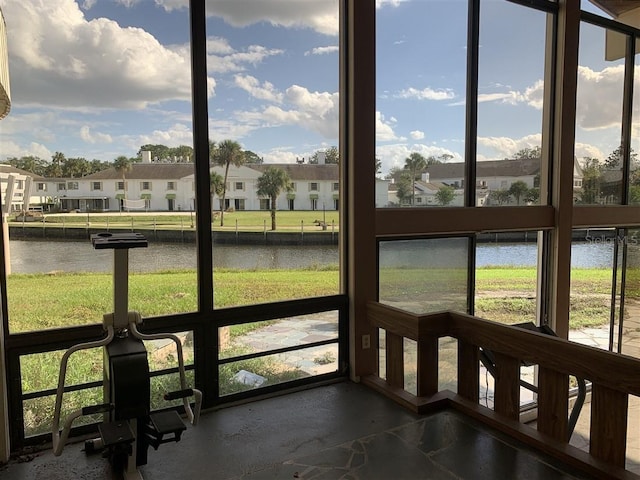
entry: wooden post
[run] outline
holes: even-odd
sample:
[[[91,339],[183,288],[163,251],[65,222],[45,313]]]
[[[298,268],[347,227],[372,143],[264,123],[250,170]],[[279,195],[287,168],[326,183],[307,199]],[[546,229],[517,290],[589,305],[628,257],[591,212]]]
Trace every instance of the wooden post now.
[[[438,392],[438,361],[439,337],[429,336],[428,338],[418,341],[417,348],[417,396],[427,396],[432,395]]]
[[[590,447],[590,454],[596,457],[619,467],[625,468],[626,454],[627,420],[628,406],[628,395],[593,383],[592,387],[591,408]]]
[[[520,362],[518,359],[494,352],[496,367],[495,386],[494,409],[497,413],[504,415],[514,420],[519,420],[519,394]]]
[[[478,347],[459,339],[458,342],[458,394],[471,401],[477,403],[479,400],[479,352]]]
[[[404,358],[403,337],[386,331],[386,373],[387,383],[393,387],[404,388]]]
[[[544,367],[540,366],[538,377],[538,410],[537,429],[541,432],[561,441],[568,441],[568,392],[569,388],[568,375],[560,373]]]

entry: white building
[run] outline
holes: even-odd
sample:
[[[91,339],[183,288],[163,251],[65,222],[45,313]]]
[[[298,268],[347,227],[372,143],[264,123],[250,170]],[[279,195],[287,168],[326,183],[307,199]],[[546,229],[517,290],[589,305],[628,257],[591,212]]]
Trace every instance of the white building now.
[[[66,179],[45,179],[37,184],[58,201],[62,210],[97,211],[117,211],[121,209],[157,211],[191,211],[194,207],[194,163],[161,163],[144,162],[132,164],[123,181],[121,173],[112,168],[80,178]],[[337,210],[339,203],[339,166],[334,164],[254,164],[237,167],[230,166],[227,178],[225,209],[246,210],[269,210],[269,199],[257,196],[257,180],[270,165],[286,171],[293,183],[293,192],[283,192],[278,198],[277,210]],[[378,195],[384,204],[386,182],[382,182]],[[212,209],[220,209],[220,200],[215,194],[212,198]],[[211,170],[224,177],[224,167],[216,166]]]

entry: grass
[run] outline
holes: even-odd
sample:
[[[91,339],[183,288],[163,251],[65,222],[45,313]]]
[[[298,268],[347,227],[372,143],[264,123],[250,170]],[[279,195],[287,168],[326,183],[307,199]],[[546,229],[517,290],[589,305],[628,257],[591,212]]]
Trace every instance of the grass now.
[[[176,214],[132,213],[127,212],[115,213],[110,214],[102,213],[54,214],[44,214],[44,221],[30,222],[24,223],[10,219],[10,225],[18,225],[33,228],[63,227],[68,228],[86,228],[88,223],[91,228],[151,230],[155,229],[176,230],[195,229],[196,216],[193,212],[174,213]],[[339,231],[339,212],[334,210],[317,211],[277,211],[276,215],[277,231],[299,231],[303,228],[307,231],[321,231],[320,227],[315,224],[316,220],[327,222],[327,232]],[[221,220],[220,216],[215,214],[212,223],[212,229],[217,230],[262,231],[271,229],[271,216],[270,211],[235,211],[224,213],[224,227],[220,226]]]

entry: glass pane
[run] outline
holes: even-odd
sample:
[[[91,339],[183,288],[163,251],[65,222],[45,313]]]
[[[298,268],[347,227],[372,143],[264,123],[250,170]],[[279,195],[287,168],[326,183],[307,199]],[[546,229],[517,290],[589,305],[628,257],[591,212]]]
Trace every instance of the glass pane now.
[[[624,90],[624,56],[620,57],[607,50],[607,38],[620,36],[603,28],[582,22],[580,29],[580,41],[576,120],[576,143],[575,152],[579,162],[574,178],[574,198],[578,204],[619,204],[622,200],[622,173],[623,159],[621,153],[622,102]]]
[[[616,237],[616,229],[591,229],[574,231],[574,239],[571,252],[571,278],[569,332],[569,340],[608,350],[610,337],[611,303],[615,259],[614,254],[615,243],[620,240]]]
[[[640,121],[638,116],[640,113],[640,92],[637,91],[640,87],[640,79],[635,74],[634,85],[634,93],[632,103],[632,117],[631,140],[630,163],[629,190],[629,204],[637,205],[640,204],[640,160],[637,158],[640,151],[640,136],[638,133],[637,126]],[[636,66],[634,66],[634,71],[638,70],[637,66],[638,62],[638,54],[636,54],[635,59]],[[636,38],[636,46],[640,39]]]
[[[621,353],[640,359],[640,338],[638,334],[640,331],[640,311],[638,307],[640,304],[640,231],[636,229],[630,229],[626,232],[628,236],[625,277],[624,304],[622,323],[622,336],[620,340],[620,349]]]
[[[380,2],[376,17],[376,99],[376,158],[377,164],[376,207],[397,206],[462,206],[464,201],[463,187],[465,182],[464,163],[466,64],[467,2],[415,1],[411,2]],[[383,194],[386,187],[388,191],[387,199]]]
[[[476,265],[475,316],[507,324],[530,322],[538,325],[536,308],[537,300],[537,286],[538,232],[511,232],[507,233],[487,233],[477,235]]]
[[[542,106],[544,95],[545,44],[548,36],[546,13],[509,2],[481,2],[478,95],[478,109],[476,206],[531,205],[540,203],[540,183],[542,135]],[[526,57],[520,54],[526,51]]]
[[[316,342],[338,340],[338,311],[325,312],[273,320],[249,323],[219,328],[220,342],[220,352],[219,357],[223,359],[246,354],[264,352],[276,349],[296,346]]]
[[[439,339],[439,364],[438,391],[447,390],[457,393],[458,373],[457,374],[458,364],[458,339],[451,337],[443,337]]]
[[[340,190],[338,128],[339,120],[339,41],[338,0],[326,0],[313,2],[285,1],[241,2],[245,8],[227,8],[217,1],[207,0],[208,70],[210,86],[209,121],[214,272],[214,306],[218,308],[334,294],[339,292],[338,250]],[[214,260],[220,256],[239,259],[222,266]]]
[[[455,310],[467,313],[468,291],[467,287],[468,277],[468,265],[469,239],[465,237],[448,238],[390,241],[379,241],[379,302],[419,314],[445,310]]]
[[[219,369],[220,395],[227,395],[278,384],[303,378],[320,373],[338,371],[338,343],[328,345],[308,348],[284,353],[269,355],[247,360],[242,360],[221,365]]]
[[[2,152],[16,170],[10,217],[10,274],[7,281],[10,333],[102,322],[102,314],[112,312],[112,252],[95,252],[87,238],[90,233],[101,231],[142,232],[149,240],[149,247],[131,253],[130,309],[140,311],[144,317],[194,311],[197,307],[195,261],[194,216],[189,13],[187,8],[166,9],[156,2],[65,3],[47,2],[26,9],[15,3],[2,6],[7,25],[13,102],[11,114],[1,124],[4,143],[11,146]],[[37,24],[37,43],[20,41]],[[2,195],[8,190],[8,177],[3,173]]]

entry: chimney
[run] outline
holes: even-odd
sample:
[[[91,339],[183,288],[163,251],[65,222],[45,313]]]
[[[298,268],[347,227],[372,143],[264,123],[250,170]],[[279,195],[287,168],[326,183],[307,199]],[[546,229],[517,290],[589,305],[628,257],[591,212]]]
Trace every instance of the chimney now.
[[[421,180],[426,183],[429,183],[430,179],[430,174],[427,172],[423,172],[421,176]]]
[[[326,156],[326,152],[318,152],[317,157],[318,161],[318,165],[323,165],[325,164]]]
[[[142,163],[151,163],[151,152],[149,151],[142,151],[141,153],[142,159]]]

